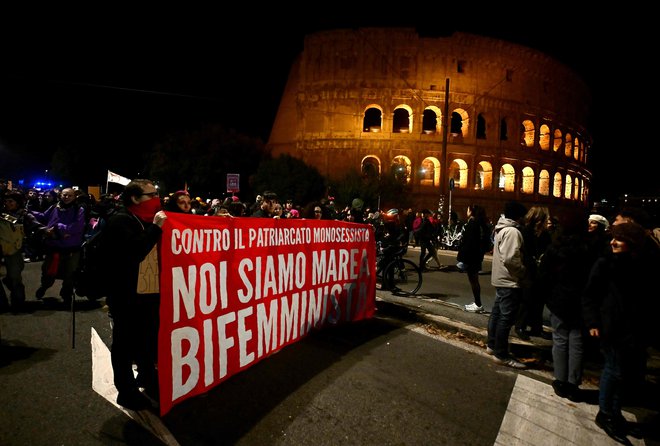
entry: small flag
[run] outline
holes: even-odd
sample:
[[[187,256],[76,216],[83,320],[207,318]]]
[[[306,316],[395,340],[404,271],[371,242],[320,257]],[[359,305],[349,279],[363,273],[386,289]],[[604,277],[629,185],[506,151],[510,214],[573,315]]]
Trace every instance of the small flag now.
[[[125,186],[126,185],[131,181],[130,179],[117,174],[108,170],[107,177],[107,182],[112,182],[120,184]]]

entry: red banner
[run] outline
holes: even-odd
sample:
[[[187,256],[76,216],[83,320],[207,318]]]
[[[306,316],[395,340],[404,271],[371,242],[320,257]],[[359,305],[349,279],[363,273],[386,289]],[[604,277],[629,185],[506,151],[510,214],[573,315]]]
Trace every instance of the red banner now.
[[[335,221],[250,218],[223,218],[169,213],[164,226],[160,253],[161,263],[160,287],[161,293],[158,369],[160,385],[160,414],[165,415],[173,405],[193,396],[204,393],[231,376],[250,367],[280,349],[299,340],[312,330],[327,325],[372,318],[375,310],[375,247],[373,227],[366,225]]]

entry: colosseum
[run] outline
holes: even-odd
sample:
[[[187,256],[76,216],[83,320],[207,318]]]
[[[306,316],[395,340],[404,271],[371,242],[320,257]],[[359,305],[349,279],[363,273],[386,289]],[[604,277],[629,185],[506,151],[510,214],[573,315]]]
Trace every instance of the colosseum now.
[[[461,211],[470,203],[481,203],[492,217],[499,214],[504,201],[515,199],[527,204],[547,205],[554,212],[583,209],[589,204],[590,169],[586,167],[592,138],[585,127],[591,99],[588,87],[575,72],[542,52],[506,41],[465,33],[456,33],[447,37],[422,37],[412,28],[363,28],[319,32],[306,36],[303,51],[294,63],[281,101],[268,144],[273,155],[289,154],[315,167],[328,178],[339,179],[350,169],[360,170],[364,175],[390,173],[406,183],[415,207],[446,210],[446,206]]]

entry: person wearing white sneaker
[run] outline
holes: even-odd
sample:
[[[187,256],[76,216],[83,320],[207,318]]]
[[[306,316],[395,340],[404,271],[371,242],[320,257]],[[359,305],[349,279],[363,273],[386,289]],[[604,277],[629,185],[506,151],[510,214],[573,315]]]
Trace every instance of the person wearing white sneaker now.
[[[509,353],[509,332],[515,321],[518,311],[522,295],[521,282],[525,275],[525,267],[522,261],[523,238],[520,229],[520,221],[526,213],[526,208],[518,202],[510,201],[505,204],[504,215],[499,218],[495,228],[496,233],[493,254],[491,283],[495,288],[496,294],[494,304],[488,322],[488,337],[487,346],[494,351],[494,361],[499,364],[519,369],[526,367],[511,357]]]
[[[484,208],[478,205],[470,204],[467,208],[466,213],[468,220],[464,228],[464,232],[457,256],[457,260],[467,274],[474,298],[474,302],[465,306],[465,311],[479,313],[484,312],[481,300],[481,289],[479,281],[479,272],[482,268],[482,264],[485,252],[490,249],[490,230],[488,226]]]
[[[484,313],[485,311],[483,307],[484,306],[478,305],[475,303],[470,303],[472,304],[465,305],[465,311],[469,312],[478,313]]]

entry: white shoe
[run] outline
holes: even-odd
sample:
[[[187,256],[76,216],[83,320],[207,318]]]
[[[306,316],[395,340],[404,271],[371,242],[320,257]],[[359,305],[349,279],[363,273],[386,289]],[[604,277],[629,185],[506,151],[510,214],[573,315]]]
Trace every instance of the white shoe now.
[[[487,346],[486,348],[486,352],[487,354],[492,356],[493,354],[494,356],[494,350]]]
[[[468,305],[465,305],[465,311],[476,313],[482,313],[485,311],[484,310],[483,306],[477,306],[476,303],[472,303]]]

